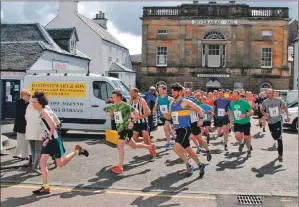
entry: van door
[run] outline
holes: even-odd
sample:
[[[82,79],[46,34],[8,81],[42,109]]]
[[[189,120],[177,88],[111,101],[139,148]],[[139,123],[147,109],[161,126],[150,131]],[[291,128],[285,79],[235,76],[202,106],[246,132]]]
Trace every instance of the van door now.
[[[107,129],[111,129],[111,121],[110,117],[108,113],[103,111],[104,107],[106,107],[111,104],[105,104],[106,100],[110,98],[112,94],[113,88],[109,83],[103,80],[99,80],[93,79],[91,80],[91,84],[92,90],[90,91],[91,123],[91,130],[98,131],[103,131]]]

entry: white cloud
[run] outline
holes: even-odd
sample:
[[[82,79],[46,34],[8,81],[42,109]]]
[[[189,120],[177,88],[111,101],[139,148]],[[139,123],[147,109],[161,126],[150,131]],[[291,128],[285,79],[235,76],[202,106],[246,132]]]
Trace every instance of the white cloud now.
[[[1,19],[4,19],[4,14],[2,10],[1,11]]]
[[[107,25],[109,33],[113,35],[116,38],[127,48],[128,48],[131,55],[137,54],[141,54],[142,41],[142,37],[140,36],[136,36],[129,33],[125,33],[118,30],[113,24],[113,23],[108,21]]]

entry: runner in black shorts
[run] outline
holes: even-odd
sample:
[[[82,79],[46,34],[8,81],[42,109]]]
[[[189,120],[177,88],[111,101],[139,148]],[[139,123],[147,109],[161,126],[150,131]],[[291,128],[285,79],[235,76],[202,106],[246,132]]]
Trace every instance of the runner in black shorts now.
[[[210,131],[211,121],[210,121],[214,114],[213,112],[213,108],[207,104],[207,97],[203,96],[201,100],[202,100],[202,104],[200,106],[204,111],[205,113],[203,121],[203,125],[201,129],[202,131],[202,135],[206,135],[207,137],[207,144],[209,144],[210,138],[210,134],[209,136]]]
[[[266,93],[262,92],[259,94],[259,98],[257,98],[255,102],[258,108],[258,116],[260,128],[263,128],[263,132],[266,132],[265,128],[266,124],[266,119],[263,115],[260,110],[261,104],[262,106],[263,101],[267,99],[265,96],[265,94]]]
[[[109,111],[111,117],[115,120],[117,131],[120,137],[118,142],[117,147],[119,151],[119,165],[112,168],[111,171],[117,174],[123,174],[124,151],[124,147],[127,143],[132,149],[139,148],[143,148],[149,150],[152,157],[156,157],[155,147],[154,143],[149,145],[147,144],[136,143],[132,138],[131,140],[132,134],[132,130],[134,126],[134,121],[140,120],[140,116],[139,111],[130,105],[122,101],[122,92],[119,90],[115,90],[112,92],[112,96],[114,104],[104,109],[104,111]],[[131,115],[132,111],[134,114],[133,121],[131,121]]]

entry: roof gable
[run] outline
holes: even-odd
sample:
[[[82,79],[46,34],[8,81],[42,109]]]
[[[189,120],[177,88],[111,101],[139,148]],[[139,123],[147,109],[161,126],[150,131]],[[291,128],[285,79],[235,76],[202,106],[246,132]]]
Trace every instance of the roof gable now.
[[[136,72],[132,70],[123,65],[120,64],[116,62],[112,62],[112,63],[109,68],[108,72],[127,72],[134,73]]]
[[[52,39],[57,40],[67,40],[71,39],[72,35],[75,35],[76,40],[79,41],[78,35],[75,27],[71,27],[73,28],[54,28],[46,29],[49,34],[52,38]]]
[[[138,55],[133,55],[129,56],[131,57],[131,62],[136,62],[141,63],[142,59],[142,55],[140,54],[136,54]]]
[[[38,23],[36,24],[1,24],[1,42],[20,41],[46,41],[46,39],[43,34],[38,27]]]
[[[125,46],[112,35],[106,30],[97,23],[90,19],[78,13],[77,12],[77,16],[87,25],[94,31],[103,39],[114,44],[126,49],[128,49]]]

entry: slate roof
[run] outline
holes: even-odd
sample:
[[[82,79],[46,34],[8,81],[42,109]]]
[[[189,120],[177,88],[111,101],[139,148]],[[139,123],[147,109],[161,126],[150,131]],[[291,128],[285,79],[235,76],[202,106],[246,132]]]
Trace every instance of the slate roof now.
[[[141,63],[142,61],[142,55],[140,54],[136,54],[138,55],[131,55],[131,62],[136,62]]]
[[[1,24],[1,70],[26,70],[30,69],[33,64],[39,59],[45,50],[46,50],[61,54],[90,60],[87,56],[77,50],[77,54],[72,54],[60,48],[51,37],[43,26],[38,23],[33,24]]]
[[[113,62],[110,66],[108,72],[125,72],[136,73],[136,72],[128,68],[127,67],[116,62]]]
[[[57,40],[66,40],[71,39],[72,34],[75,33],[75,34],[77,41],[79,41],[78,34],[77,36],[76,28],[74,27],[70,28],[56,28],[46,29],[49,34],[52,38],[52,39]]]
[[[119,41],[105,29],[99,25],[99,24],[88,18],[78,13],[77,12],[77,16],[86,24],[93,30],[103,39],[114,44],[124,48],[127,49],[123,44]]]

